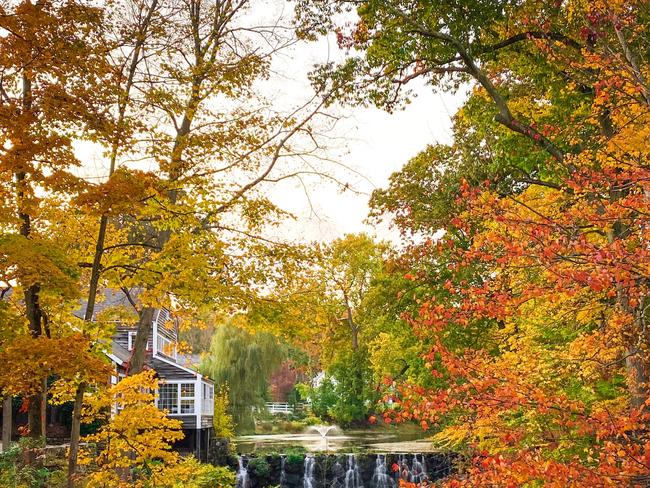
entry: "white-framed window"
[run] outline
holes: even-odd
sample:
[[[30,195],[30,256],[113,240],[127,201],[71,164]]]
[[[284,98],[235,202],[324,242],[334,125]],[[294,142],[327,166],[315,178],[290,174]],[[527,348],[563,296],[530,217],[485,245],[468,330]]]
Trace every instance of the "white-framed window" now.
[[[111,385],[115,385],[125,378],[127,376],[123,373],[116,371],[116,375],[111,375]],[[123,410],[124,406],[119,400],[119,395],[111,408],[113,414],[117,414]]]
[[[212,400],[214,397],[214,387],[211,385],[206,383],[202,383],[203,389],[203,394],[202,398]]]
[[[178,393],[179,385],[172,383],[159,383],[158,398],[158,408],[162,410],[167,410],[169,414],[178,414]]]
[[[213,415],[214,411],[214,386],[207,383],[202,383],[202,413],[209,415]]]
[[[195,384],[192,382],[170,383],[164,383],[160,382],[158,392],[158,408],[166,410],[172,415],[187,415],[195,413],[195,403],[194,392]]]
[[[177,352],[176,343],[167,338],[162,336],[158,334],[157,337],[157,351],[159,354],[163,354],[169,357],[176,359],[177,357]]]
[[[180,391],[180,414],[194,414],[194,408],[195,400],[194,396],[195,392],[195,383],[179,383]]]
[[[137,331],[128,331],[128,350],[132,352],[134,345],[137,334]],[[151,340],[152,339],[148,338],[146,346],[146,350],[148,351],[152,350]]]

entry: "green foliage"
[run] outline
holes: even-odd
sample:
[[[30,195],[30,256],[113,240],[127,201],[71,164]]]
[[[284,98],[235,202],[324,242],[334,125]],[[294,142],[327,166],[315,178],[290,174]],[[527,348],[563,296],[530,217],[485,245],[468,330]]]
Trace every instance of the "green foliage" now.
[[[203,361],[200,368],[202,372],[214,380],[217,385],[228,388],[229,412],[234,421],[236,432],[241,433],[254,431],[253,407],[263,407],[267,397],[270,376],[280,365],[286,355],[272,334],[266,333],[252,334],[243,329],[228,323],[218,327],[212,339],[210,351]]]
[[[326,375],[318,387],[313,387],[303,384],[297,385],[302,395],[310,400],[312,413],[318,417],[332,421],[342,426],[348,426],[355,423],[364,422],[377,400],[377,395],[373,388],[373,375],[368,358],[368,352],[364,348],[356,351],[343,351],[331,365]]]
[[[255,433],[261,434],[266,433],[298,433],[302,432],[310,425],[321,423],[319,420],[312,417],[304,418],[298,418],[288,415],[286,416],[281,414],[279,415],[270,415],[256,418],[255,427]]]
[[[201,464],[201,466],[197,476],[196,488],[225,488],[234,487],[236,483],[236,477],[234,472],[225,467],[217,466],[213,466],[205,464]]]
[[[330,412],[336,403],[337,397],[335,386],[330,376],[325,376],[321,383],[318,387],[312,387],[306,384],[301,384],[297,385],[303,397],[309,399],[311,403],[310,407],[313,414],[318,417],[326,419],[331,417]]]
[[[36,450],[43,446],[35,446],[29,438],[28,440],[13,444],[10,448],[0,453],[0,486],[4,487],[19,488],[35,488],[63,486],[56,481],[61,479],[60,475],[45,468],[33,466],[25,463],[28,450]]]
[[[343,353],[330,369],[330,372],[336,380],[335,389],[337,400],[330,411],[330,415],[335,422],[343,426],[365,421],[371,408],[377,399],[372,388],[372,382],[373,378],[367,356],[367,351],[363,349]]]
[[[149,484],[137,486],[155,486],[163,488],[233,488],[236,484],[236,477],[234,472],[227,467],[204,464],[190,456],[184,459],[181,463],[162,471],[163,476]]]
[[[262,457],[256,457],[249,460],[248,466],[248,470],[254,475],[258,478],[265,478],[269,476],[270,472],[270,466],[266,459]]]
[[[302,465],[304,461],[306,450],[302,447],[293,447],[285,451],[287,465],[296,466]]]

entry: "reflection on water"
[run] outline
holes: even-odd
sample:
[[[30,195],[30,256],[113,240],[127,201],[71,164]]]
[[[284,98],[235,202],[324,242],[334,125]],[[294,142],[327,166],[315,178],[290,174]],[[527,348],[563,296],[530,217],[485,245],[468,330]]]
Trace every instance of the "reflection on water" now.
[[[406,433],[398,431],[338,431],[331,432],[324,436],[317,432],[293,434],[271,434],[244,436],[237,437],[235,440],[238,452],[243,454],[252,453],[261,449],[269,450],[269,448],[281,450],[291,447],[302,446],[309,452],[348,452],[353,448],[361,448],[371,452],[392,453],[411,453],[434,452],[431,442],[423,437],[423,432],[416,432]]]

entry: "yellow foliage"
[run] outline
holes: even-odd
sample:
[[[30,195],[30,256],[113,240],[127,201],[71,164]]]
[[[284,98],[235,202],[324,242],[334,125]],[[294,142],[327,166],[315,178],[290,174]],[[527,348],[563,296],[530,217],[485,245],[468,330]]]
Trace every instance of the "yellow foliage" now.
[[[156,476],[162,468],[157,465],[162,462],[164,469],[175,466],[179,461],[179,454],[171,450],[172,444],[183,438],[180,421],[170,418],[154,404],[154,392],[159,385],[154,372],[150,370],[126,378],[108,390],[90,399],[82,412],[85,421],[102,420],[107,421],[97,433],[87,437],[86,441],[97,444],[99,450],[96,454],[90,449],[83,450],[80,454],[80,464],[96,465],[98,469],[89,475],[88,486],[145,486],[121,484],[121,478],[131,476],[126,474],[135,469],[146,479]]]

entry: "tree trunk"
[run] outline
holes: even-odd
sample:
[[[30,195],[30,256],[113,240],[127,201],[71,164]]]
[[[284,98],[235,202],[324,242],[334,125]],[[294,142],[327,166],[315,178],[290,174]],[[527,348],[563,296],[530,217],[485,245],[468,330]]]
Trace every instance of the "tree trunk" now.
[[[350,329],[351,337],[352,349],[356,352],[359,348],[359,342],[358,338],[359,332],[359,328],[353,319],[352,311],[351,307],[347,303],[347,295],[345,299],[346,301],[346,319],[348,323]]]
[[[67,483],[69,488],[73,488],[77,464],[80,435],[81,409],[82,409],[84,396],[87,386],[85,382],[81,382],[78,386],[75,395],[71,428],[69,453],[68,456],[68,466]],[[102,256],[108,222],[107,216],[102,216],[101,219],[91,273],[87,303],[84,315],[84,320],[88,322],[93,320],[96,298],[100,276]]]
[[[639,348],[626,351],[626,358],[625,363],[627,374],[629,379],[630,405],[634,408],[643,408],[648,397],[648,386],[649,378],[645,362],[642,358]]]
[[[80,435],[81,412],[86,386],[86,382],[81,382],[78,386],[76,391],[73,411],[71,431],[71,440],[68,461],[68,475],[67,484],[68,488],[74,488],[76,468],[77,464]]]
[[[28,418],[29,436],[34,439],[39,439],[44,435],[45,425],[43,411],[43,405],[45,400],[43,391],[39,391],[29,397],[28,412]],[[42,332],[41,323],[41,316],[38,295],[39,288],[38,285],[32,285],[26,290],[24,295],[29,326],[32,337],[36,339],[41,336]]]
[[[42,335],[42,313],[40,308],[39,297],[40,287],[38,283],[33,283],[25,288],[24,295],[25,310],[31,336],[36,339]],[[40,438],[44,430],[42,412],[43,392],[38,392],[28,398],[28,416],[29,436],[36,439]],[[24,205],[23,199],[25,195],[24,187],[26,179],[26,172],[19,171],[14,174],[16,182],[18,216],[21,223],[19,234],[29,239],[31,234],[31,218]],[[32,83],[25,73],[22,77],[22,112],[27,113],[32,111]]]
[[[47,432],[47,390],[48,392],[47,378],[43,378],[43,385],[41,394],[40,413],[41,435],[46,440]]]
[[[631,315],[634,319],[626,332],[626,339],[628,346],[625,352],[625,366],[628,384],[628,390],[630,397],[630,404],[632,408],[643,408],[650,395],[650,366],[649,361],[644,352],[650,340],[646,334],[646,328],[644,312],[644,299],[636,308],[631,305],[628,293],[620,283],[616,284],[617,292],[617,301],[622,310]],[[612,243],[625,236],[628,230],[619,220],[608,233],[608,241]],[[613,203],[622,196],[622,192],[618,189],[613,189],[610,193],[610,199]]]
[[[144,307],[139,314],[139,319],[135,341],[133,345],[133,351],[130,362],[129,371],[129,375],[140,373],[143,369],[145,362],[146,350],[146,346],[149,336],[149,332],[153,322],[155,309],[151,307]]]
[[[3,401],[3,413],[2,436],[2,443],[3,451],[8,450],[11,443],[12,430],[13,426],[12,413],[12,396],[6,396]]]
[[[153,0],[149,9],[143,19],[139,29],[137,39],[129,67],[128,75],[123,94],[119,101],[117,127],[111,150],[109,177],[113,175],[116,166],[124,124],[126,110],[130,100],[129,96],[139,62],[141,58],[141,52],[146,38],[146,34],[150,26],[152,17],[158,5],[158,0]],[[88,322],[93,319],[95,305],[101,271],[101,261],[103,256],[108,220],[106,215],[101,216],[89,287],[87,306],[85,311],[84,320]],[[68,460],[68,487],[73,488],[77,464],[80,435],[81,409],[87,385],[83,381],[78,386],[76,391],[71,430],[71,436]]]

